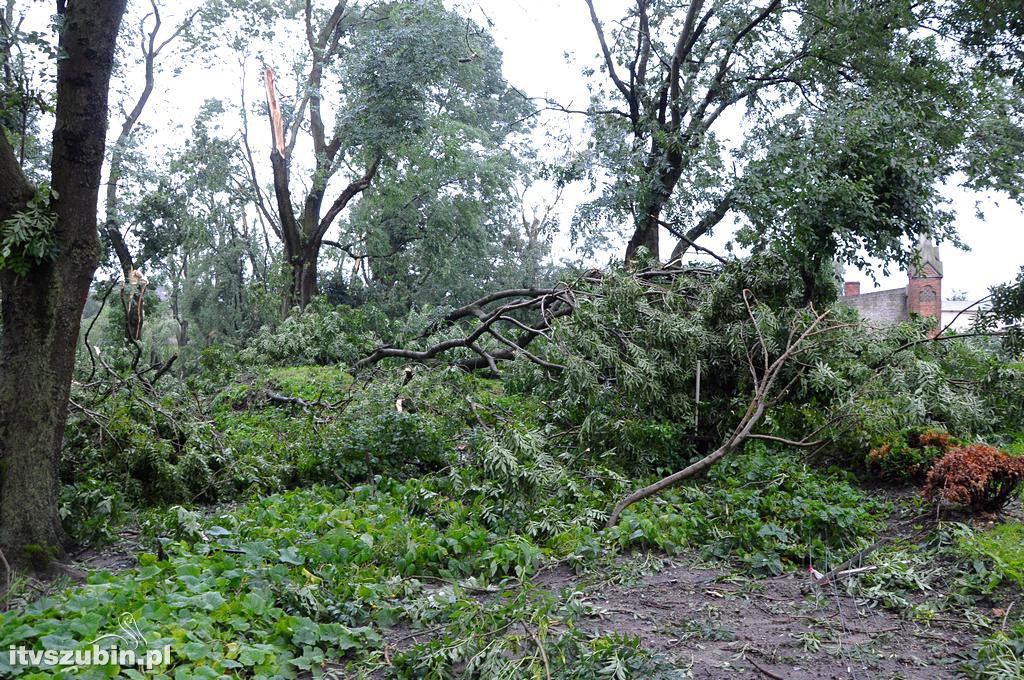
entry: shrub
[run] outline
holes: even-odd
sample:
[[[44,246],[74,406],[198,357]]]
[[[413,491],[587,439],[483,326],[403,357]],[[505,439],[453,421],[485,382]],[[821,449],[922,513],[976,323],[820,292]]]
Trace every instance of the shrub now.
[[[72,485],[65,485],[60,492],[59,513],[66,529],[75,540],[83,543],[94,544],[108,542],[115,537],[116,524],[123,519],[124,501],[122,490],[107,482],[91,479]]]
[[[243,361],[249,364],[263,364],[292,366],[309,364],[326,365],[342,362],[350,363],[380,344],[379,332],[386,329],[392,322],[379,311],[368,307],[353,309],[340,305],[336,307],[318,299],[304,310],[295,310],[276,328],[266,327],[260,330],[240,355]]]
[[[438,469],[444,465],[448,443],[442,432],[430,418],[418,414],[397,412],[393,408],[374,415],[357,416],[336,441],[325,441],[322,451],[312,461],[309,472],[314,479],[328,481],[343,479],[364,479],[376,474],[402,477]]]
[[[111,483],[129,506],[137,502],[153,503],[174,502],[193,499],[213,500],[205,491],[215,488],[217,471],[230,467],[231,461],[217,444],[218,440],[212,424],[194,413],[179,393],[169,392],[160,399],[152,399],[138,386],[131,386],[106,398],[102,395],[84,394],[79,396],[90,412],[75,411],[68,419],[60,466],[61,482],[73,485],[93,479]]]
[[[963,444],[944,431],[936,429],[922,428],[911,428],[886,437],[881,444],[871,449],[866,457],[866,463],[869,471],[880,478],[890,480],[920,480],[924,478],[935,461],[956,446]]]
[[[928,474],[923,494],[928,498],[937,498],[969,508],[973,511],[997,511],[1007,503],[1024,478],[1024,459],[1013,457],[993,447],[981,444],[953,449],[936,462]]]

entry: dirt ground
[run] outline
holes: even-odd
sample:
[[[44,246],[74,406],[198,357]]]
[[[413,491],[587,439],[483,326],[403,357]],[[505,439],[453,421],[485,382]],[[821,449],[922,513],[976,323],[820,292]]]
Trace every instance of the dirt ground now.
[[[631,584],[584,587],[584,592],[600,615],[580,624],[596,633],[616,633],[640,636],[644,648],[659,654],[679,669],[688,669],[694,678],[878,679],[887,678],[930,679],[955,677],[956,652],[968,649],[976,637],[967,626],[950,620],[936,621],[927,627],[908,621],[889,611],[868,608],[842,593],[840,587],[818,586],[807,572],[757,580],[724,580],[722,571],[700,568],[684,561],[674,563]],[[555,571],[540,577],[545,586],[556,589],[574,586],[571,573]]]

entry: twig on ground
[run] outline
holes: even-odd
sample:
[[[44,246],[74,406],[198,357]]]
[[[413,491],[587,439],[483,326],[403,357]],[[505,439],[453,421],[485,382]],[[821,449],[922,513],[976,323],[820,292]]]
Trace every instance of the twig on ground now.
[[[547,680],[551,680],[552,677],[550,669],[550,665],[543,644],[532,630],[527,626],[525,622],[520,622],[523,628],[532,639],[536,645],[542,660]]]
[[[785,680],[785,677],[774,672],[760,665],[749,656],[746,659],[754,668],[766,676],[775,680]]]

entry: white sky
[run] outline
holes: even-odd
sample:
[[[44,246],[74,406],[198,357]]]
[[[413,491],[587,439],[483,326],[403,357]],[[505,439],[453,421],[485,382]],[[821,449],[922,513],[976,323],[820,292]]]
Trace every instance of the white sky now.
[[[598,45],[584,0],[462,0],[465,7],[476,7],[475,16],[482,10],[494,23],[492,32],[499,47],[504,51],[506,76],[514,85],[527,88],[532,96],[551,95],[564,104],[574,102],[582,107],[587,101],[587,92],[581,69],[598,64]],[[1024,264],[1024,209],[1001,194],[980,195],[953,187],[945,192],[958,216],[958,229],[964,242],[972,251],[964,252],[947,243],[940,247],[944,264],[943,294],[948,295],[954,290],[965,290],[972,299],[984,295],[990,285],[1011,280]],[[605,0],[595,3],[606,23],[614,20],[625,3],[618,0]],[[879,266],[876,271],[882,289],[905,286],[906,275],[900,271],[884,277]],[[848,269],[847,279],[861,281],[864,292],[873,288],[871,280],[866,274]],[[714,238],[702,244],[720,250],[732,233],[717,233]],[[672,248],[671,237],[663,230],[662,243],[666,252]],[[978,219],[975,214],[975,201],[980,201],[986,219]],[[568,52],[576,58],[567,63],[562,52]],[[563,232],[568,229],[567,217]]]
[[[598,46],[584,0],[446,0],[489,27],[505,58],[506,79],[532,97],[549,96],[563,104],[585,108],[588,96],[582,68],[598,65]],[[972,250],[966,253],[944,243],[941,252],[945,267],[944,295],[956,290],[965,290],[972,299],[984,295],[990,285],[1011,280],[1024,262],[1024,210],[1003,195],[979,195],[951,187],[946,194],[957,213],[961,238]],[[211,61],[208,56],[184,55],[172,51],[164,57],[155,92],[141,122],[155,130],[154,142],[161,146],[176,146],[187,135],[196,112],[204,99],[220,97],[237,103],[241,71],[237,63]],[[566,191],[557,210],[562,222],[554,246],[564,254],[568,251],[568,223],[575,206],[588,198],[584,187],[575,186]],[[541,143],[545,130],[568,131],[578,144],[586,138],[583,116],[543,115],[537,138]],[[258,159],[265,159],[270,137],[264,119],[250,119],[251,142]],[[252,101],[263,98],[258,59],[250,59],[246,71],[248,99]],[[598,11],[607,23],[620,16],[626,0],[597,0]],[[195,1],[165,0],[165,26]],[[898,272],[884,278],[879,267],[877,273],[883,289],[905,285],[905,274]],[[724,223],[713,238],[702,244],[719,250],[732,235]],[[848,270],[847,278],[862,281],[862,291],[873,288],[868,275]],[[542,186],[528,195],[531,202],[542,204],[550,200]],[[129,73],[130,91],[137,92],[140,86],[139,73]],[[672,246],[671,237],[663,230],[662,241],[665,254]],[[975,202],[979,202],[986,218],[976,218]],[[181,66],[179,76],[171,78],[170,68]],[[111,126],[112,134],[120,124],[115,113]],[[41,10],[33,19],[45,21],[47,12]],[[270,180],[265,167],[261,180]],[[619,257],[622,249],[618,248],[613,257]]]

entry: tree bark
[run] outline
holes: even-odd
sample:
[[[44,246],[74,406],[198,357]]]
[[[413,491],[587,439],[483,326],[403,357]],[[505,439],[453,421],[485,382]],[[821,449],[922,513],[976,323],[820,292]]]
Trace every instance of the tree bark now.
[[[96,209],[104,156],[108,93],[115,43],[127,0],[75,0],[68,8],[59,43],[66,56],[57,63],[56,117],[51,164],[51,184],[58,197],[54,204],[59,255],[56,260],[35,266],[23,277],[7,271],[0,272],[2,331],[0,338],[0,454],[3,458],[3,477],[0,486],[0,547],[13,565],[42,568],[48,558],[61,558],[67,545],[57,506],[58,481],[57,470],[82,312],[100,255]],[[0,194],[0,219],[5,219],[22,207],[32,188],[24,176],[12,177],[13,152],[5,142],[0,145],[0,165],[4,180]]]
[[[652,211],[648,211],[637,220],[632,237],[627,245],[624,258],[625,264],[628,265],[634,262],[638,249],[644,246],[657,261],[659,254],[660,243],[659,238],[659,229],[660,209]]]
[[[291,288],[289,292],[289,297],[292,305],[297,304],[304,309],[319,292],[317,263],[319,258],[320,242],[314,242],[301,249],[298,255],[290,259],[292,269]]]
[[[336,157],[343,141],[336,135],[329,140],[322,117],[320,92],[324,66],[338,53],[341,35],[339,26],[349,8],[346,1],[340,0],[318,30],[314,26],[312,2],[306,0],[304,14],[307,44],[311,61],[299,105],[289,125],[285,126],[277,98],[273,70],[267,69],[265,73],[266,92],[273,145],[271,153],[273,184],[277,207],[277,234],[283,243],[285,259],[291,270],[289,286],[284,297],[284,312],[297,305],[304,309],[318,292],[318,261],[320,249],[327,231],[351,200],[369,187],[378,170],[380,157],[371,159],[364,175],[350,182],[323,213],[323,208],[328,182],[337,170]],[[291,193],[290,161],[303,118],[308,112],[308,126],[316,161],[316,165],[300,212],[296,214]],[[257,192],[259,186],[250,161],[250,169]]]

